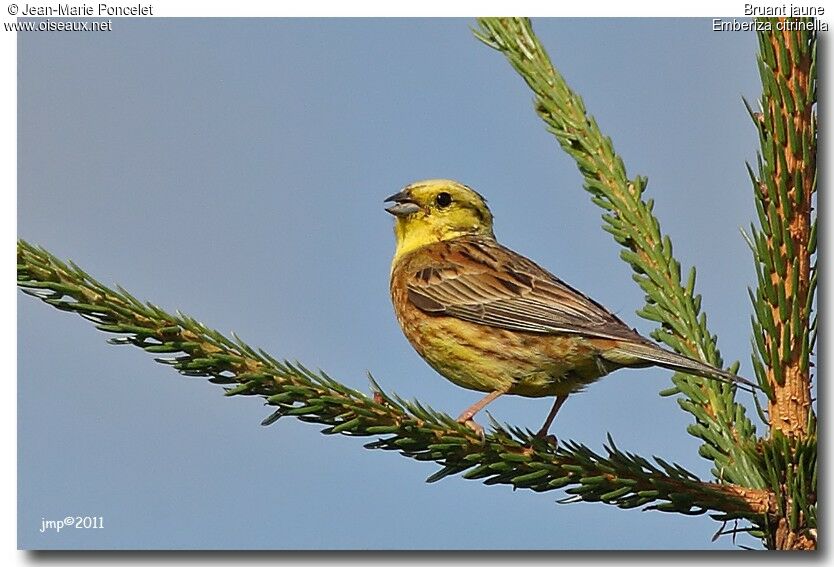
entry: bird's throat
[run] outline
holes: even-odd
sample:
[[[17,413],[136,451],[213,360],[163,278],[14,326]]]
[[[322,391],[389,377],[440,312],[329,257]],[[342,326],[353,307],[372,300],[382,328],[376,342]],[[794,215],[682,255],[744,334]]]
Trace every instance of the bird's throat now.
[[[396,241],[396,248],[392,263],[392,269],[402,257],[425,246],[466,236],[481,235],[492,238],[492,231],[478,226],[463,228],[452,227],[424,222],[416,222],[410,219],[397,218],[395,223],[394,230]]]
[[[408,219],[401,219],[397,218],[394,227],[396,242],[396,248],[392,266],[397,263],[398,260],[405,255],[426,245],[434,243],[440,240],[440,236],[435,227],[427,223],[422,223],[414,222]]]

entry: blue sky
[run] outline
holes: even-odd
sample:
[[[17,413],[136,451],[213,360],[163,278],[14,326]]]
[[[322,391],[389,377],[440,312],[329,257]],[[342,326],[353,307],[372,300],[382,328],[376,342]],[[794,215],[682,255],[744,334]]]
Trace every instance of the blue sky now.
[[[18,35],[18,235],[76,262],[106,284],[117,284],[170,310],[178,309],[225,333],[232,332],[279,357],[296,359],[366,392],[369,370],[385,389],[455,415],[479,397],[442,379],[413,352],[397,326],[386,290],[394,237],[381,200],[417,178],[452,177],[474,187],[488,198],[496,219],[496,236],[609,307],[646,334],[653,326],[634,315],[643,298],[582,187],[579,172],[532,111],[531,94],[503,58],[474,39],[465,19],[343,20],[139,19],[115,21],[110,33],[22,33]],[[314,426],[284,418],[268,428],[257,425],[270,412],[255,398],[224,398],[220,387],[178,375],[137,349],[110,346],[90,324],[21,295],[18,301],[19,395],[19,545],[24,548],[353,549],[502,549],[733,548],[730,538],[709,542],[719,525],[708,518],[622,510],[600,504],[556,505],[561,492],[537,494],[450,477],[431,486],[422,482],[437,466],[361,448],[365,440],[322,436]],[[738,230],[753,220],[752,193],[743,162],[753,159],[757,141],[740,97],[758,97],[753,33],[715,33],[709,20],[538,19],[533,24],[552,58],[620,152],[630,174],[647,174],[655,208],[683,266],[698,265],[698,290],[726,361],[742,360],[741,373],[750,376],[748,286],[754,282],[753,264]],[[710,464],[696,455],[698,441],[684,433],[690,417],[656,392],[669,386],[669,371],[618,371],[567,402],[552,428],[555,435],[600,449],[608,431],[624,450],[676,461],[707,478]],[[497,420],[534,429],[541,423],[551,401],[506,397],[489,406]],[[71,515],[104,516],[105,529],[40,534],[41,521]]]

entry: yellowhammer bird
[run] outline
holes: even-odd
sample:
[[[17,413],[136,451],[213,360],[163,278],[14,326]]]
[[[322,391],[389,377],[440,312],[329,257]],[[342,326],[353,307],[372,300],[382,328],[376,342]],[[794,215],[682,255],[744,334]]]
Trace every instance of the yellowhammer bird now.
[[[545,436],[555,415],[568,396],[618,368],[657,366],[712,379],[758,387],[745,379],[665,349],[638,334],[600,304],[571,287],[535,263],[498,243],[493,235],[493,217],[483,197],[470,188],[455,181],[439,179],[416,182],[384,200],[392,204],[385,209],[395,217],[396,250],[392,264],[390,288],[396,316],[409,342],[435,370],[459,386],[489,393],[458,416],[458,420],[479,431],[483,429],[472,421],[473,415],[502,394],[536,397],[556,396],[554,404],[538,435]]]

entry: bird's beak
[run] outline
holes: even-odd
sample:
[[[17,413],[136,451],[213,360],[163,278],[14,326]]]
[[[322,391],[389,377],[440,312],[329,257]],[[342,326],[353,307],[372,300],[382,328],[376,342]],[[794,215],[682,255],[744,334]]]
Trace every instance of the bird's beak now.
[[[403,190],[386,198],[384,202],[389,203],[393,203],[384,209],[391,214],[400,217],[404,217],[420,210],[420,206],[411,199],[407,191]]]

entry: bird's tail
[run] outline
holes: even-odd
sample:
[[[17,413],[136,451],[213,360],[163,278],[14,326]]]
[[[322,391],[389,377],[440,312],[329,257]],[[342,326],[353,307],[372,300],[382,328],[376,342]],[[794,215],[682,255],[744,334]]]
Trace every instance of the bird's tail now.
[[[616,362],[625,362],[630,359],[630,363],[624,365],[629,366],[655,365],[672,370],[737,385],[743,390],[753,392],[757,390],[761,390],[760,386],[748,380],[702,362],[665,349],[653,343],[621,342],[618,346],[604,355],[606,359]]]

